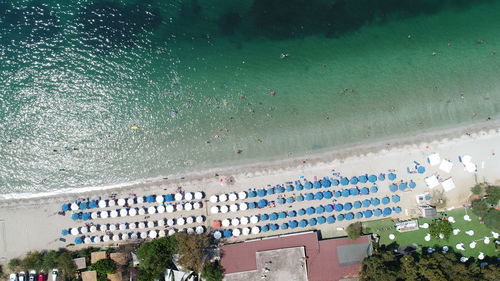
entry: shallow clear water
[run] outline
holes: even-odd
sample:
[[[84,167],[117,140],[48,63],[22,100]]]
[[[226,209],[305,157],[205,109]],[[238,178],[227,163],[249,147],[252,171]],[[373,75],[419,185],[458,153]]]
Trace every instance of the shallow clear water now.
[[[0,191],[5,192],[23,192],[118,183],[204,168],[282,156],[306,154],[315,150],[399,135],[417,134],[423,130],[481,120],[499,115],[500,106],[500,16],[500,1],[446,1],[446,6],[423,0],[412,6],[398,5],[403,1],[384,1],[384,6],[368,0],[348,1],[348,6],[332,6],[333,1],[244,1],[201,1],[194,1],[123,1],[80,1],[73,3],[19,1],[13,4],[0,4]],[[342,16],[345,9],[359,12]]]

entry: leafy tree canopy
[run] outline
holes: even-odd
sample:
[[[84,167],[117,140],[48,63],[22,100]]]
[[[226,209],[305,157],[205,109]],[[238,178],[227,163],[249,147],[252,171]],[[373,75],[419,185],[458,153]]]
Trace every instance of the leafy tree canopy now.
[[[484,199],[482,200],[478,200],[473,202],[472,205],[472,210],[477,216],[482,217],[486,215],[491,208],[491,207]]]
[[[178,252],[180,256],[179,261],[178,259],[179,264],[185,268],[195,271],[197,273],[201,273],[203,269],[205,261],[207,257],[207,250],[211,244],[211,236],[207,234],[197,234],[177,233],[175,236],[177,242],[178,248]]]
[[[495,205],[497,205],[499,200],[500,200],[500,186],[488,186],[487,190],[486,191],[487,195],[486,199],[488,203]]]
[[[444,235],[444,240],[448,240],[451,235],[453,228],[450,222],[446,220],[436,219],[430,224],[429,229],[429,233],[434,237],[439,238],[440,234]]]
[[[162,278],[164,272],[166,268],[173,268],[174,266],[172,259],[174,251],[176,247],[176,240],[171,236],[169,236],[142,243],[137,251],[137,255],[140,261],[139,270],[139,280],[153,280]]]
[[[349,225],[346,229],[349,239],[350,238],[353,240],[355,240],[361,236],[362,232],[362,226],[361,222],[357,222]]]
[[[484,220],[484,224],[488,227],[498,231],[499,229],[500,231],[500,210],[494,209],[493,208],[489,210],[483,218]]]
[[[209,281],[222,281],[223,277],[223,269],[219,262],[216,261],[212,262],[206,263],[203,269],[201,276],[204,280]]]
[[[115,273],[116,269],[116,265],[114,261],[110,259],[103,259],[98,261],[92,265],[90,267],[91,270],[94,270],[101,274]]]

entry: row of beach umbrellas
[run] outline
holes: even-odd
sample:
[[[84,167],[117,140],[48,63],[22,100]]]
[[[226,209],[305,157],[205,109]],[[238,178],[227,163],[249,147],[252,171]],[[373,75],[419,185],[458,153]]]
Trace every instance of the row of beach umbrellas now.
[[[389,187],[389,188],[391,192],[395,192],[399,190],[402,191],[406,190],[408,187],[412,189],[413,189],[416,187],[416,183],[413,181],[409,181],[411,182],[403,182],[399,183],[399,185],[395,183],[392,183]]]

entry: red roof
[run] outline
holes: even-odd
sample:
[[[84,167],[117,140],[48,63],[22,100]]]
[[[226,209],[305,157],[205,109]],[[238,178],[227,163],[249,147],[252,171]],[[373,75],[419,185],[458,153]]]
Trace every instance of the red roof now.
[[[359,264],[340,266],[336,247],[345,245],[362,244],[370,242],[369,236],[363,236],[354,241],[348,238],[333,239],[318,241],[318,234],[315,232],[308,233],[268,239],[225,245],[221,247],[221,264],[224,268],[226,274],[255,270],[257,269],[256,260],[256,252],[295,247],[304,247],[306,256],[308,281],[333,281],[358,275],[361,265]]]

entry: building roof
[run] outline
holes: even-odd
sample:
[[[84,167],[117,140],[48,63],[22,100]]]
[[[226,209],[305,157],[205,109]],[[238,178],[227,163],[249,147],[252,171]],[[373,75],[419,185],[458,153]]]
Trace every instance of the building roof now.
[[[111,281],[122,281],[122,275],[121,271],[117,271],[116,273],[111,274],[107,274],[107,279]]]
[[[371,241],[369,236],[363,236],[355,240],[345,238],[331,239],[319,241],[317,232],[306,232],[296,234],[279,236],[279,237],[266,238],[259,240],[227,245],[221,247],[221,264],[224,268],[226,274],[257,270],[256,253],[265,251],[296,247],[304,247],[306,258],[307,277],[309,281],[334,281],[357,276],[360,269],[360,264],[363,258],[371,254]]]
[[[435,218],[437,215],[437,211],[435,207],[426,205],[425,206],[421,206],[419,207],[421,211],[421,216],[425,218]]]
[[[117,265],[127,265],[128,263],[128,255],[125,253],[111,253],[110,255],[110,259],[114,261]]]
[[[105,259],[106,259],[106,252],[104,251],[101,251],[97,252],[92,252],[91,255],[91,264],[93,264],[100,260]]]
[[[73,259],[73,260],[75,264],[77,269],[85,269],[86,267],[86,258],[82,257],[83,258],[77,258]]]
[[[85,281],[97,281],[97,272],[95,271],[84,271],[86,272],[82,272],[82,280]]]

